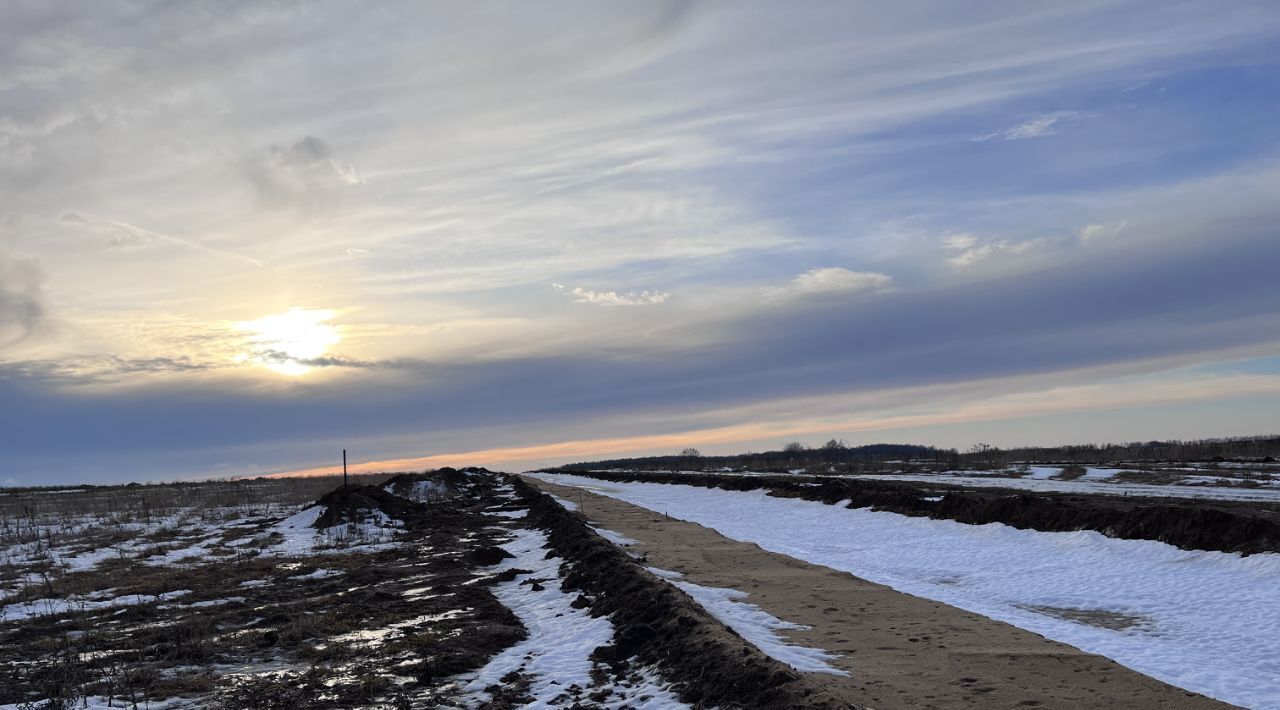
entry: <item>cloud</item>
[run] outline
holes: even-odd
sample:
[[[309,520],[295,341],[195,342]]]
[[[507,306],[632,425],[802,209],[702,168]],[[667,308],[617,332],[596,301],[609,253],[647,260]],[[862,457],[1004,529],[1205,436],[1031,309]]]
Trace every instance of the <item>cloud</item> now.
[[[30,337],[40,324],[46,312],[42,289],[44,275],[39,265],[34,259],[15,256],[0,252],[0,349],[18,344]]]
[[[190,239],[154,231],[126,222],[86,217],[77,213],[64,213],[58,220],[59,224],[74,228],[81,228],[101,239],[102,249],[110,251],[132,251],[141,250],[153,244],[168,244],[200,252],[216,255],[251,265],[258,268],[266,268],[266,264],[259,260],[239,252],[220,248]]]
[[[1081,241],[1085,244],[1117,236],[1129,226],[1128,220],[1113,223],[1097,224],[1090,224],[1080,229],[1078,233]]]
[[[195,361],[185,357],[155,357],[139,358],[109,354],[63,356],[57,359],[29,360],[7,363],[6,368],[9,373],[33,381],[45,381],[58,385],[87,385],[115,383],[128,376],[205,372],[226,366],[213,363]]]
[[[891,276],[874,272],[858,272],[838,267],[812,268],[796,277],[786,287],[770,289],[768,295],[775,298],[782,297],[868,293],[878,293],[886,291],[892,286],[893,280]]]
[[[328,145],[323,141],[313,136],[307,136],[287,148],[283,148],[273,145],[269,148],[268,162],[283,170],[301,172],[317,172],[326,176],[331,176],[346,184],[355,184],[360,181],[350,163],[340,162],[333,159]]]
[[[965,233],[947,236],[943,242],[944,249],[951,254],[946,260],[948,265],[957,270],[968,268],[997,256],[1016,256],[1044,248],[1059,241],[1048,237],[1040,237],[1018,240],[982,237],[972,234]]]
[[[664,303],[668,300],[671,294],[667,292],[653,290],[635,291],[622,293],[615,291],[595,291],[579,287],[569,288],[559,283],[555,283],[551,286],[558,291],[572,297],[575,303],[584,303],[605,306],[630,306],[653,305]]]
[[[292,203],[311,208],[323,206],[323,202],[339,190],[362,183],[352,164],[335,159],[328,144],[315,136],[309,135],[286,147],[271,145],[264,154],[248,165],[248,174],[263,198],[270,203],[281,204]]]
[[[1035,116],[1026,121],[1004,130],[973,137],[971,140],[975,142],[984,142],[993,140],[1012,141],[1044,137],[1058,134],[1063,125],[1077,123],[1087,119],[1097,117],[1097,113],[1077,111],[1056,111]]]

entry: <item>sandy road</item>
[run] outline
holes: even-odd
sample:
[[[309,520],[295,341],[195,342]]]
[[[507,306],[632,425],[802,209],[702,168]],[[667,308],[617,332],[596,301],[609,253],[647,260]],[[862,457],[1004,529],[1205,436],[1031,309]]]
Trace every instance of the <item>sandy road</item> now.
[[[1012,626],[936,602],[909,595],[834,570],[765,551],[756,545],[732,540],[699,525],[678,520],[604,496],[525,477],[529,484],[581,504],[582,511],[593,523],[638,541],[632,550],[647,555],[649,565],[680,572],[697,585],[737,588],[750,594],[750,601],[776,617],[813,628],[787,633],[793,643],[821,648],[840,655],[832,664],[850,673],[850,677],[819,676],[840,694],[880,710],[915,708],[1057,708],[1075,710],[1087,708],[1227,708],[1231,706],[1166,684],[1094,655]]]

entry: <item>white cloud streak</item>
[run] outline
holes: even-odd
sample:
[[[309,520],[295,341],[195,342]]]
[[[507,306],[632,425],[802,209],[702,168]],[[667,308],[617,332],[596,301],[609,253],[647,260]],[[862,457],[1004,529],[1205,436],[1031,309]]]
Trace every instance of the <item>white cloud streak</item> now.
[[[1087,119],[1097,117],[1097,113],[1077,111],[1056,111],[1035,116],[1023,122],[1001,131],[976,136],[970,140],[977,142],[984,142],[993,140],[1012,141],[1046,137],[1058,134],[1062,129],[1064,125],[1078,123]]]
[[[559,292],[572,297],[574,302],[604,306],[636,306],[661,304],[667,301],[671,294],[667,292],[651,290],[626,292],[622,293],[615,291],[596,291],[580,287],[571,288],[557,283],[551,286]]]
[[[893,280],[891,276],[882,273],[854,271],[839,267],[812,268],[795,277],[788,286],[770,290],[770,295],[776,297],[785,297],[869,293],[877,293],[886,291],[892,286]]]

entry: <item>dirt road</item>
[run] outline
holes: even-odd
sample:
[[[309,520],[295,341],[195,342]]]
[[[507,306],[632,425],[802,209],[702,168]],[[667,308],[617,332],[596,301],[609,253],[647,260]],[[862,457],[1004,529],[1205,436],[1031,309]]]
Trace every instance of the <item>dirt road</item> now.
[[[1232,706],[1157,681],[1100,656],[1093,655],[1015,627],[936,602],[904,594],[844,573],[765,551],[755,545],[732,540],[699,525],[677,520],[607,497],[526,477],[531,485],[580,504],[582,511],[593,523],[638,541],[631,549],[647,556],[649,565],[683,573],[688,581],[701,585],[739,589],[750,594],[749,600],[780,619],[813,627],[787,633],[792,642],[841,654],[832,664],[851,674],[847,678],[823,674],[822,681],[839,687],[841,693],[880,710],[916,708],[1057,708],[1075,710],[1090,708],[1227,708]]]

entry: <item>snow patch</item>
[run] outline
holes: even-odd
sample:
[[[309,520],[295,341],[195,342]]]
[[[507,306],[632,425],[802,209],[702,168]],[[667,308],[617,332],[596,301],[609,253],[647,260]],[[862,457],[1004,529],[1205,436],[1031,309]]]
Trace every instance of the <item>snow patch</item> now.
[[[570,511],[578,511],[579,507],[576,503],[555,495],[553,494],[548,494],[559,504],[566,509]]]
[[[836,657],[824,650],[789,644],[778,632],[790,630],[807,630],[811,627],[788,622],[773,616],[756,605],[743,601],[750,595],[737,589],[701,586],[681,579],[681,573],[655,568],[647,568],[652,573],[667,580],[688,594],[713,616],[769,656],[799,671],[847,676],[846,672],[832,666],[827,662]]]
[[[611,530],[592,526],[588,526],[599,535],[615,545],[622,547],[626,547],[638,544],[638,541]]]

